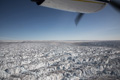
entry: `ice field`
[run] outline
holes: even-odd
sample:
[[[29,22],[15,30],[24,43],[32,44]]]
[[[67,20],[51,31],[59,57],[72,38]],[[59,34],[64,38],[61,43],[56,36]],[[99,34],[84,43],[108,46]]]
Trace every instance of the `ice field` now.
[[[0,44],[0,80],[120,80],[120,41],[14,41],[16,42],[10,41],[6,41],[8,42],[1,41]]]

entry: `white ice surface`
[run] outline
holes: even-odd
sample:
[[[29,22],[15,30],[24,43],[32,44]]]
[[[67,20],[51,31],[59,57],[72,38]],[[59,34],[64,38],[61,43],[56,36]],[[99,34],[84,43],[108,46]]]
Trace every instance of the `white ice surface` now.
[[[78,42],[80,41],[75,42],[63,41],[64,42],[48,41],[37,41],[35,42],[29,41],[22,42],[0,42],[0,80],[98,80],[120,80],[120,41],[111,43],[111,42],[85,42]]]

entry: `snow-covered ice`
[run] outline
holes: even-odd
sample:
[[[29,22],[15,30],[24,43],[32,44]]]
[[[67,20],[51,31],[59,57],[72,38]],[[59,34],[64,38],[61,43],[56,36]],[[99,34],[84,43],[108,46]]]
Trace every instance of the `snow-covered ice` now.
[[[120,80],[120,41],[20,41],[10,42],[12,41],[2,42],[1,40],[0,45],[0,80]]]

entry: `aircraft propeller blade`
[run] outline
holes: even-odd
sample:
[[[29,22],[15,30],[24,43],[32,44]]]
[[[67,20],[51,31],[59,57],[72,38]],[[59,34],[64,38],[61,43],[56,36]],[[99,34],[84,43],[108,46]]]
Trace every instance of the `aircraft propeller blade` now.
[[[77,25],[84,14],[83,13],[79,13],[75,19],[75,21],[76,27]]]
[[[120,12],[120,3],[116,2],[118,1],[112,0],[109,2],[110,5],[114,7],[114,8]]]

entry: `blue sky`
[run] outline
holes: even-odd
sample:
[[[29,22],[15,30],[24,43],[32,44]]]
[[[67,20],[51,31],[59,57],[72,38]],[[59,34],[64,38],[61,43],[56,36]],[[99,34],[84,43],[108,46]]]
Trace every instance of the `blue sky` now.
[[[43,7],[38,6],[34,3],[29,0],[0,0],[0,40],[120,40],[120,13],[113,8],[109,5],[108,5],[103,9],[100,11],[96,13],[87,14],[83,16],[83,17],[76,28],[76,26],[74,22],[74,20],[77,15],[77,13],[75,13],[64,11],[57,10]]]

